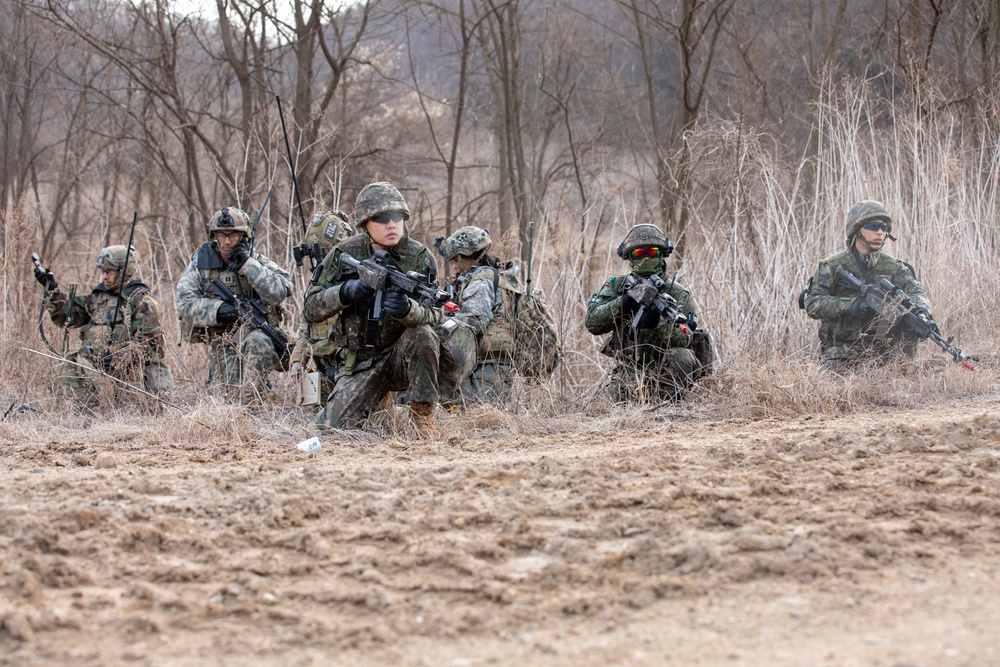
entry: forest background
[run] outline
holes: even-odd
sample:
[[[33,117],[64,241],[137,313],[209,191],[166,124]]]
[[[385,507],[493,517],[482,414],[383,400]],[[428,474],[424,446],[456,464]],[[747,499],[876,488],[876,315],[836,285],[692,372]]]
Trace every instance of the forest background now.
[[[296,316],[309,270],[295,268],[291,249],[303,240],[274,95],[281,95],[305,215],[330,206],[350,211],[359,188],[377,179],[400,186],[412,209],[411,234],[426,245],[467,223],[489,228],[507,256],[520,256],[553,304],[566,352],[553,384],[564,397],[593,389],[604,361],[582,323],[587,299],[609,275],[622,270],[614,250],[629,227],[645,221],[660,225],[677,245],[670,269],[699,299],[701,322],[715,334],[721,370],[764,369],[766,375],[814,363],[816,324],[797,309],[796,299],[819,259],[842,248],[845,212],[857,199],[880,199],[893,215],[897,240],[888,251],[916,265],[942,327],[980,356],[994,348],[998,300],[997,225],[1000,196],[1000,10],[995,0],[373,0],[368,2],[219,0],[192,13],[175,1],[15,0],[0,5],[0,279],[3,292],[0,373],[10,391],[30,396],[43,364],[24,364],[24,347],[42,348],[35,328],[41,291],[31,278],[29,253],[39,252],[61,282],[97,283],[93,260],[101,246],[126,243],[133,210],[139,211],[135,236],[144,274],[165,311],[168,338],[177,341],[174,284],[200,242],[211,211],[232,204],[252,212],[275,190],[258,232],[257,249],[294,273],[297,291],[291,305]],[[173,348],[174,371],[180,380],[200,384],[202,372],[187,352]]]

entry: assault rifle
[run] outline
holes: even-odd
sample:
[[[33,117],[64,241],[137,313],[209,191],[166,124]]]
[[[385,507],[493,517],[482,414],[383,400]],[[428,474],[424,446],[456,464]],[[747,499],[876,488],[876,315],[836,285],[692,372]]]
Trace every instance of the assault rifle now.
[[[238,296],[224,284],[220,278],[216,277],[212,282],[209,291],[213,292],[224,301],[233,305],[240,317],[249,319],[256,328],[264,332],[274,344],[280,358],[285,360],[289,356],[291,349],[286,336],[278,329],[270,325],[267,321],[268,309],[257,299],[248,298]]]
[[[899,324],[922,340],[929,339],[953,357],[953,362],[960,363],[969,370],[975,370],[971,357],[960,348],[952,344],[955,336],[943,337],[938,326],[927,312],[915,307],[903,291],[885,278],[881,278],[878,284],[864,283],[841,264],[835,271],[835,280],[840,280],[861,296],[876,313],[894,327]]]
[[[653,309],[658,311],[661,319],[680,327],[687,327],[688,321],[686,317],[680,313],[680,305],[670,294],[663,290],[668,286],[657,274],[641,280],[630,274],[625,283],[625,292],[641,306],[635,314],[630,327],[634,335],[637,330],[639,322],[648,310]]]
[[[345,252],[338,251],[335,260],[338,264],[338,280],[347,275],[356,274],[362,281],[375,290],[376,294],[369,314],[365,336],[365,346],[374,346],[377,330],[382,318],[384,292],[390,289],[401,292],[424,305],[435,307],[444,306],[450,311],[457,310],[457,306],[449,303],[450,299],[448,293],[427,284],[428,276],[414,271],[405,272],[397,268],[388,252],[384,250],[377,250],[374,257],[360,261]]]

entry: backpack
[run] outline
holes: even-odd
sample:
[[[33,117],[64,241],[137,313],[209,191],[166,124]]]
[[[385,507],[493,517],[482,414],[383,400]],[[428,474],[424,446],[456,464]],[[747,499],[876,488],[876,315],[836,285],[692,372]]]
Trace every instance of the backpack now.
[[[512,284],[506,275],[501,282],[500,272],[494,267],[494,291],[501,296],[500,312],[495,316],[479,341],[479,358],[509,356],[517,372],[525,377],[536,378],[548,377],[553,373],[561,357],[561,349],[558,332],[554,318],[541,290],[536,288],[527,291],[519,285]]]

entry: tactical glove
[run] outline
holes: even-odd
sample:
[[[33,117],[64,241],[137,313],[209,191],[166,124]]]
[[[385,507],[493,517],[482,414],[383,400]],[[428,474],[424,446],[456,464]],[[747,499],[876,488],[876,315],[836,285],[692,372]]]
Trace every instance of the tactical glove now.
[[[636,325],[640,329],[654,329],[659,322],[661,316],[659,311],[655,308],[649,307],[641,315]]]
[[[640,304],[626,292],[622,294],[621,301],[621,309],[624,314],[629,315],[636,313],[640,309]]]
[[[344,282],[340,288],[340,299],[342,304],[347,305],[366,305],[371,301],[375,294],[375,290],[361,279],[351,279]]]
[[[858,296],[851,305],[848,314],[851,318],[860,319],[870,319],[875,313],[874,309],[868,303],[864,297]]]
[[[383,306],[385,311],[390,315],[397,319],[404,318],[410,311],[411,307],[409,298],[404,293],[397,291],[389,291],[386,295]]]
[[[235,307],[231,303],[223,302],[217,312],[216,318],[218,324],[228,324],[234,322],[239,319],[239,315]]]
[[[235,271],[239,271],[250,258],[249,249],[246,243],[242,241],[235,246],[230,255],[230,270]]]
[[[58,284],[50,270],[46,270],[36,267],[34,270],[35,279],[46,289],[50,291],[54,291],[58,288]]]

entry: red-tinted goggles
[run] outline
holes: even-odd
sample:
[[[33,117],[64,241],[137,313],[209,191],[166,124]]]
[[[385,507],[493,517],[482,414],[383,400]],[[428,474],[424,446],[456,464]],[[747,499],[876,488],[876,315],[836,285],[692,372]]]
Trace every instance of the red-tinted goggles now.
[[[652,247],[641,247],[633,249],[630,253],[630,256],[635,259],[640,259],[648,257],[651,258],[658,258],[662,256],[662,248],[654,246]]]

